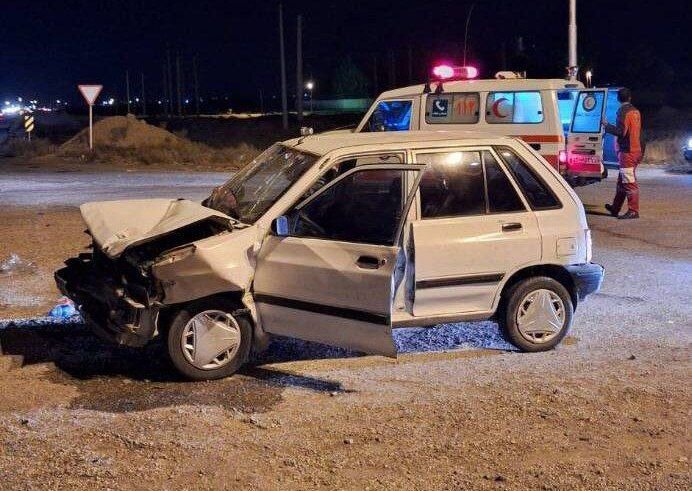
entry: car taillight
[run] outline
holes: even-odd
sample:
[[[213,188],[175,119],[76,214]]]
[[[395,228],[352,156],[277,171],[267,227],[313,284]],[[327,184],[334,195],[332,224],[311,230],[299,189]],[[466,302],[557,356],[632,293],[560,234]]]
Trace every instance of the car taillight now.
[[[567,151],[565,150],[560,150],[558,156],[559,162],[563,164],[567,162]]]

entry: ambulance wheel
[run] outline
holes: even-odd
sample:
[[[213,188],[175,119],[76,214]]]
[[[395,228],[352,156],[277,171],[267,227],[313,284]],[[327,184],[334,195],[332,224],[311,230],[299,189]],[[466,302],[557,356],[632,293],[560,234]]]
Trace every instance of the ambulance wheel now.
[[[523,280],[512,286],[505,297],[499,317],[499,322],[503,336],[511,343],[523,351],[530,352],[546,351],[555,347],[567,334],[572,324],[574,308],[570,294],[562,284],[550,277],[539,276]]]
[[[252,329],[250,321],[245,315],[233,315],[241,307],[225,299],[201,299],[187,304],[173,316],[168,333],[167,345],[169,357],[177,370],[188,379],[195,380],[211,380],[230,376],[239,370],[248,359],[252,338]]]

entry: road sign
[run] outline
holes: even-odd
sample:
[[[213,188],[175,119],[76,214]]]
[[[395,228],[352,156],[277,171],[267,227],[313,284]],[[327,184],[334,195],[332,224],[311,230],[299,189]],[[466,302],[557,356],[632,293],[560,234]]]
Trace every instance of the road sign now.
[[[25,114],[24,117],[24,128],[26,133],[29,140],[30,142],[31,138],[31,133],[34,131],[35,127],[34,116],[30,114]]]
[[[102,85],[78,85],[78,87],[87,104],[92,105],[94,104],[103,87]]]
[[[78,88],[85,100],[89,106],[89,146],[90,150],[93,150],[93,105],[101,91],[103,87],[102,85],[93,85],[83,84],[78,86]]]

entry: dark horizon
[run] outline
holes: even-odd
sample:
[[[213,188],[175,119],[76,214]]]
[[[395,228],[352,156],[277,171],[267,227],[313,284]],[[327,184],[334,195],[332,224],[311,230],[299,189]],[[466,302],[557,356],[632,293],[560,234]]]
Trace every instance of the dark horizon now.
[[[188,97],[191,93],[191,62],[195,54],[199,62],[200,96],[228,96],[232,102],[254,100],[261,89],[269,102],[280,92],[277,1],[247,3],[200,0],[191,5],[180,0],[161,2],[122,2],[71,0],[56,4],[40,1],[2,7],[0,46],[0,98],[16,97],[78,100],[77,83],[103,83],[103,97],[123,98],[125,70],[130,69],[133,98],[139,93],[140,73],[144,73],[148,97],[161,97],[163,64],[168,50],[181,53]],[[410,2],[353,2],[304,0],[283,2],[289,93],[295,93],[295,18],[303,14],[304,75],[316,79],[316,97],[329,95],[336,63],[349,56],[369,80],[370,94],[390,87],[389,63],[393,51],[396,68],[394,85],[422,82],[434,59],[447,59],[461,63],[466,15],[475,2],[469,30],[468,57],[486,79],[502,68],[503,46],[508,69],[527,69],[530,77],[564,77],[567,54],[567,1],[537,0],[525,3],[510,0]],[[579,0],[578,4],[579,60],[583,68],[593,68],[595,84],[623,84],[665,91],[688,86],[692,78],[688,63],[689,31],[688,11],[672,0],[658,1],[655,10],[643,0],[628,1],[626,10],[620,1]],[[522,38],[526,53],[518,57],[515,52],[518,37]],[[379,83],[374,87],[373,66],[377,58]],[[408,64],[409,49],[414,61],[410,78]]]

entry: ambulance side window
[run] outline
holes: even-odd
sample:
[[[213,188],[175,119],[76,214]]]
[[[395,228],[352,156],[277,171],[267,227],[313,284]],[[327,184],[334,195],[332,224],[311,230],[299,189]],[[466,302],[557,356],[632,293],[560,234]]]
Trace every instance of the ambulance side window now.
[[[429,124],[473,124],[478,123],[479,119],[480,93],[475,92],[467,93],[454,93],[432,94],[427,97],[426,104],[425,121]]]
[[[522,91],[520,92],[490,92],[487,97],[486,104],[486,122],[490,124],[502,124],[506,123],[523,124],[531,124],[540,123],[544,120],[542,101],[540,92],[536,91]]]
[[[410,100],[401,100],[397,101],[380,101],[377,106],[360,132],[409,131],[411,123],[413,102]]]

